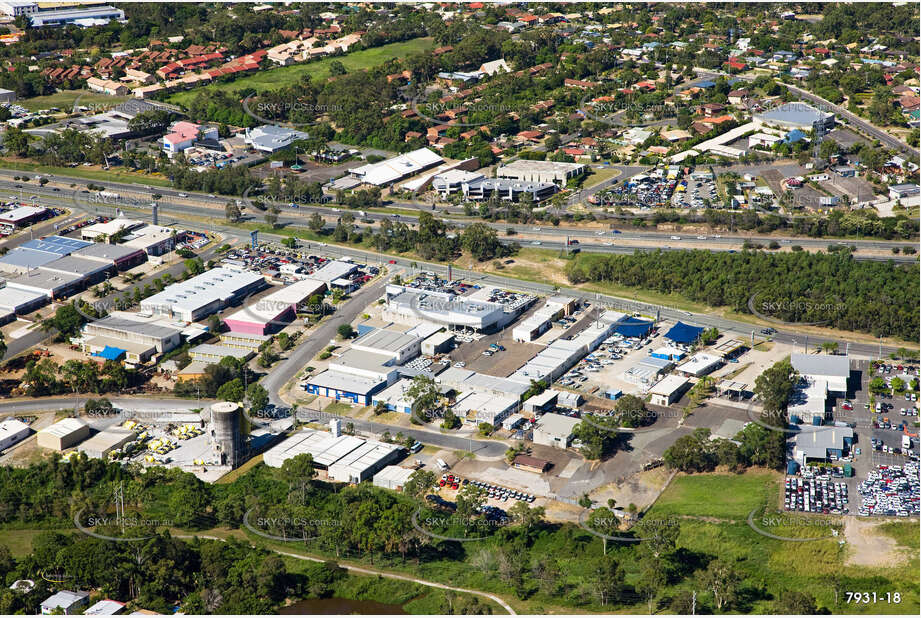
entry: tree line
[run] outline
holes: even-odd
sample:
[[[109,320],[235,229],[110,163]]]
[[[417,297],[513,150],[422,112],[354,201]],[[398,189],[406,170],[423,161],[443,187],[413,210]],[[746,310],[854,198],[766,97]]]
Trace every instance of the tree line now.
[[[871,333],[875,336],[893,336],[914,341],[919,337],[919,313],[916,301],[919,295],[918,266],[856,260],[849,255],[800,252],[774,254],[747,250],[734,254],[694,250],[690,251],[635,252],[631,255],[578,255],[566,265],[566,273],[571,283],[608,282],[670,294],[675,293],[713,307],[726,307],[742,313],[752,313],[752,305],[758,313],[786,322],[821,323],[837,329]]]

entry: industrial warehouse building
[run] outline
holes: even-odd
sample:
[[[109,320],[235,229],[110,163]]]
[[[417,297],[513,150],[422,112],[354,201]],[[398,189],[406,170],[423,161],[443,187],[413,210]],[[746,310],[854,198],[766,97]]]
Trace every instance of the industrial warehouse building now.
[[[11,274],[21,274],[33,270],[92,245],[92,243],[70,238],[58,236],[50,236],[42,239],[32,239],[15,248],[6,255],[0,258],[0,272]]]
[[[175,248],[176,242],[174,231],[170,228],[164,227],[157,225],[146,225],[136,229],[126,236],[121,246],[144,251],[150,257],[159,257],[171,251]]]
[[[165,316],[191,322],[201,319],[263,288],[266,284],[264,276],[248,271],[234,269],[222,266],[207,271],[190,279],[170,285],[161,292],[141,301],[141,311],[148,314]]]
[[[313,273],[309,276],[313,279],[329,284],[337,280],[345,278],[349,276],[358,270],[358,266],[350,262],[341,260],[333,260],[327,262]]]
[[[504,201],[519,202],[525,195],[529,195],[532,202],[540,202],[554,195],[559,190],[556,184],[548,182],[524,181],[505,178],[479,178],[479,179],[467,181],[460,183],[459,188],[465,200],[473,200],[480,201],[489,199],[494,196]],[[442,194],[451,192],[442,187]]]
[[[224,318],[224,322],[234,332],[263,335],[279,330],[295,319],[298,306],[302,305],[312,296],[324,293],[327,287],[325,282],[314,279],[304,279],[276,290],[271,293]]]
[[[377,472],[400,458],[403,450],[401,446],[366,439],[361,445],[338,460],[327,468],[330,479],[341,482],[352,483],[359,483],[369,479]]]
[[[375,406],[383,404],[388,411],[393,411],[408,414],[412,413],[412,400],[405,396],[405,392],[411,385],[411,381],[406,379],[402,379],[375,394],[371,397],[371,404]]]
[[[350,170],[350,175],[363,183],[380,187],[387,186],[404,179],[408,178],[433,167],[443,162],[443,158],[427,148],[422,148],[378,163],[369,164]]]
[[[202,344],[189,349],[189,355],[193,361],[199,361],[209,363],[219,363],[224,357],[231,357],[241,361],[249,360],[254,354],[252,350],[218,344]]]
[[[459,396],[452,407],[455,414],[459,417],[478,426],[482,423],[487,423],[496,428],[500,427],[503,421],[520,408],[520,397],[482,392],[470,392]]]
[[[162,324],[158,321],[146,320],[134,314],[122,312],[115,312],[109,316],[86,324],[83,328],[80,343],[85,353],[94,354],[107,347],[123,348],[129,362],[142,363],[158,355],[168,353],[180,344],[182,332],[180,329]]]
[[[394,491],[402,491],[403,487],[407,484],[415,471],[414,469],[406,468],[394,465],[390,465],[385,467],[373,476],[373,486],[382,487]]]
[[[25,423],[16,419],[8,418],[0,422],[0,452],[20,442],[29,436],[32,432],[29,426]]]
[[[422,341],[421,346],[421,352],[426,355],[432,356],[449,352],[453,349],[455,341],[455,337],[452,333],[445,331],[440,331],[431,335]]]
[[[256,353],[263,344],[271,339],[272,335],[264,335],[236,332],[227,332],[219,334],[221,346],[232,347],[250,351]]]
[[[843,457],[854,442],[854,430],[849,427],[828,427],[818,431],[799,432],[794,438],[793,456],[802,466],[810,462],[827,462],[832,454],[839,460]]]
[[[506,165],[499,166],[496,170],[496,176],[500,178],[508,178],[523,181],[554,184],[563,187],[569,179],[576,178],[586,173],[586,164],[576,163],[518,159]]]
[[[0,257],[0,272],[10,275],[15,275],[22,274],[48,263],[57,260],[60,256],[56,254],[38,251],[21,247],[17,247],[2,257]]]
[[[43,294],[5,286],[0,288],[0,314],[7,315],[12,314],[17,315],[21,315],[29,313],[44,306],[48,301],[47,296]]]
[[[661,406],[667,406],[679,400],[689,385],[689,381],[685,377],[674,375],[669,375],[654,385],[649,391],[650,399],[650,403]]]
[[[48,209],[43,207],[21,206],[0,214],[0,225],[6,224],[8,226],[15,228],[25,227],[30,225],[47,217],[51,213]]]
[[[385,319],[408,324],[417,324],[426,321],[457,329],[470,329],[478,331],[488,331],[499,328],[514,316],[504,314],[502,304],[459,298],[451,293],[426,291],[393,284],[389,284],[386,289],[388,303],[384,315]]]
[[[330,359],[328,366],[329,370],[365,378],[384,381],[389,385],[396,381],[398,374],[391,355],[352,349],[345,352],[338,357],[334,356]]]
[[[806,422],[814,421],[817,416],[820,420],[820,424],[824,420],[830,396],[847,396],[850,373],[850,361],[849,356],[793,353],[791,357],[791,364],[805,382],[805,387],[798,387],[792,396],[788,411],[792,419],[796,417]]]
[[[358,405],[370,405],[372,395],[387,386],[386,380],[364,377],[333,370],[328,370],[308,379],[304,385],[306,392],[312,394],[337,400],[346,400]]]
[[[41,294],[52,300],[64,298],[83,290],[85,286],[84,277],[80,275],[41,270],[32,270],[28,272],[8,279],[7,287],[23,290],[34,293]]]
[[[96,243],[77,250],[71,254],[75,257],[98,261],[102,263],[110,265],[119,271],[127,270],[143,263],[147,260],[147,255],[143,250],[122,245],[114,245],[106,243]]]
[[[78,448],[79,451],[86,454],[90,458],[106,458],[110,452],[120,449],[126,444],[134,440],[137,435],[136,432],[121,428],[113,428],[101,432],[90,438],[81,444]]]
[[[74,446],[88,437],[90,433],[89,425],[83,420],[73,417],[68,417],[38,432],[37,437],[37,443],[39,447],[60,451]]]
[[[553,413],[549,413],[542,416],[534,426],[533,433],[533,442],[540,445],[549,446],[556,448],[564,449],[569,447],[575,428],[582,422],[578,419]]]
[[[72,254],[47,263],[40,267],[39,270],[55,273],[80,277],[84,286],[94,285],[107,279],[118,272],[113,263],[77,257]]]
[[[400,365],[420,355],[422,339],[402,332],[384,329],[375,329],[351,342],[351,349],[386,356],[392,358],[394,364]]]
[[[280,126],[272,125],[265,125],[255,128],[246,128],[244,136],[244,142],[256,150],[263,152],[272,153],[287,147],[296,141],[309,139],[309,135],[303,132]]]
[[[329,432],[306,429],[295,434],[264,453],[264,463],[268,466],[278,468],[287,460],[302,454],[311,454],[314,465],[321,469],[327,469],[330,479],[343,482],[358,483],[371,478],[378,471],[400,458],[402,451],[402,447],[373,440],[367,440],[356,436],[338,435]]]
[[[666,374],[675,365],[671,361],[650,356],[640,360],[621,375],[622,379],[630,383],[638,385],[648,385],[658,381],[660,377]]]
[[[555,296],[547,299],[545,305],[536,311],[529,317],[513,328],[512,336],[515,341],[524,342],[530,342],[538,338],[551,327],[552,322],[565,315],[570,315],[575,307],[575,299],[559,296]]]
[[[693,356],[686,362],[676,368],[677,372],[687,376],[700,377],[708,374],[722,366],[723,361],[720,356],[699,352]]]
[[[499,396],[510,395],[521,397],[530,387],[530,383],[524,383],[506,378],[498,377],[479,373],[466,369],[452,366],[435,377],[435,383],[460,392],[469,391],[489,393]]]
[[[94,241],[100,237],[107,239],[116,234],[137,230],[146,224],[142,221],[119,217],[109,221],[88,226],[81,229],[81,238],[85,240]]]

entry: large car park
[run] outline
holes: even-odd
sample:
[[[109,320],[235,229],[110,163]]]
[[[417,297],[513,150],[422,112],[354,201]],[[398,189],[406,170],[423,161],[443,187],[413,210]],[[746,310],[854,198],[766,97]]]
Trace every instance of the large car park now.
[[[785,480],[784,501],[784,510],[838,515],[849,513],[848,502],[848,488],[845,482],[835,481],[830,469],[810,467],[805,468],[801,477],[789,477]]]
[[[901,466],[896,465],[890,466],[881,465],[867,475],[867,479],[858,485],[858,491],[861,496],[861,502],[857,513],[864,516],[877,515],[907,517],[916,516],[921,512],[921,482],[919,482],[919,467],[917,462],[910,461]]]

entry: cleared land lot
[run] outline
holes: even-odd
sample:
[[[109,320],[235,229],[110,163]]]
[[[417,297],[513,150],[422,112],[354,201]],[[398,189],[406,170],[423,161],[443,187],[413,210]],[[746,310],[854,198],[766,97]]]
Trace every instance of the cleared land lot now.
[[[297,83],[305,76],[312,78],[325,78],[330,76],[329,66],[336,61],[341,62],[348,72],[352,72],[377,66],[395,58],[404,58],[413,53],[429,51],[437,45],[432,38],[419,38],[354,52],[342,56],[325,58],[318,61],[305,63],[263,71],[226,83],[215,84],[172,95],[168,101],[177,104],[186,104],[200,92],[221,90],[229,92],[251,88],[258,92],[274,90]]]

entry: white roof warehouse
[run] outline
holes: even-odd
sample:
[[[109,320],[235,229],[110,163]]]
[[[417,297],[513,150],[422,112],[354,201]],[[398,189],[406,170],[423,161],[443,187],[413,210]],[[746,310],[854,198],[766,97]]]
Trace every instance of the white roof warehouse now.
[[[422,148],[381,162],[365,165],[351,170],[351,174],[365,183],[377,186],[386,186],[419,173],[443,162],[443,158],[427,148]]]
[[[231,269],[227,267],[217,267],[190,279],[169,286],[161,292],[146,299],[141,303],[141,311],[154,315],[163,315],[191,322],[207,316],[217,311],[252,292],[259,290],[266,285],[264,276],[247,271]]]

